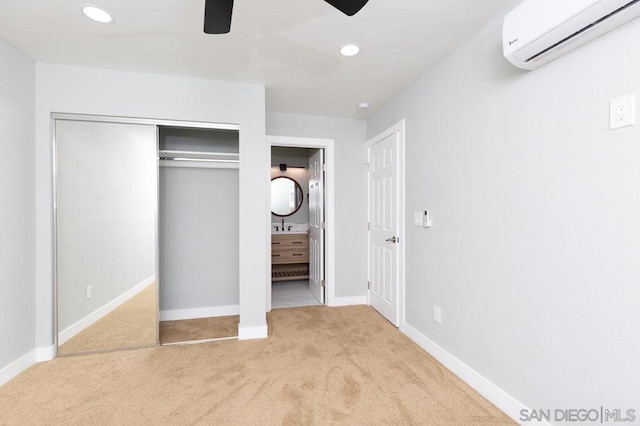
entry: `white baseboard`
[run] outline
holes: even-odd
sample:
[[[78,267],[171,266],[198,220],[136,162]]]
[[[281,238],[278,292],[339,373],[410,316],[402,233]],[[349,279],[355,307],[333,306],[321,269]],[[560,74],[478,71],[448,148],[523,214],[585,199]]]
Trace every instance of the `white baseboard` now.
[[[463,362],[428,338],[407,323],[404,323],[404,333],[412,340],[447,368],[515,421],[520,424],[521,409],[526,411],[527,407],[474,370]],[[545,422],[535,422],[537,424],[550,426],[552,424]]]
[[[240,305],[229,305],[227,306],[223,306],[207,307],[187,309],[177,310],[166,310],[160,312],[160,321],[170,321],[190,319],[205,318],[227,316],[239,315],[240,311]]]
[[[253,327],[244,327],[240,324],[238,328],[238,340],[246,340],[266,338],[268,337],[268,328],[267,324],[261,326]]]
[[[38,348],[32,350],[26,354],[0,370],[0,387],[22,372],[39,362],[49,361],[54,358],[54,345],[46,347]]]
[[[59,333],[58,341],[58,345],[61,345],[77,334],[96,322],[126,302],[156,280],[155,274],[138,284],[134,287],[80,320]]]
[[[8,382],[19,374],[35,364],[36,360],[36,349],[34,349],[0,370],[0,386],[1,386]]]
[[[41,362],[53,360],[55,356],[55,346],[51,345],[53,346],[44,347],[40,347],[36,349],[36,362]]]
[[[367,296],[355,296],[353,297],[334,297],[330,302],[329,306],[334,307],[346,306],[359,305],[367,305]]]

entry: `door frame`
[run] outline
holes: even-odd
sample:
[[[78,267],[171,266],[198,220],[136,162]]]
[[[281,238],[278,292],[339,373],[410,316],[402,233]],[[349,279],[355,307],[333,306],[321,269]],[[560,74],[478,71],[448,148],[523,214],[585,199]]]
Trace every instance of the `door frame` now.
[[[404,119],[370,139],[366,144],[367,152],[367,222],[371,223],[371,176],[370,172],[371,148],[378,143],[395,133],[398,133],[397,174],[397,204],[398,236],[400,240],[397,246],[398,250],[397,296],[398,302],[397,310],[398,316],[398,326],[400,331],[404,332],[405,324],[405,257],[406,237],[405,226],[406,224],[405,213],[405,121]],[[367,278],[370,283],[371,280],[371,233],[367,232]],[[371,289],[367,290],[367,304],[371,306]]]
[[[334,306],[335,296],[335,151],[333,139],[310,138],[266,135],[267,148],[265,190],[270,194],[271,172],[271,147],[311,148],[324,149],[326,170],[325,175],[325,291],[325,306]],[[267,312],[271,312],[271,295],[272,291],[271,268],[271,252],[270,248],[267,252],[267,269],[266,273],[267,281],[266,302]],[[271,221],[269,220],[265,230],[269,248],[271,246]],[[271,212],[270,197],[267,197],[267,211]]]

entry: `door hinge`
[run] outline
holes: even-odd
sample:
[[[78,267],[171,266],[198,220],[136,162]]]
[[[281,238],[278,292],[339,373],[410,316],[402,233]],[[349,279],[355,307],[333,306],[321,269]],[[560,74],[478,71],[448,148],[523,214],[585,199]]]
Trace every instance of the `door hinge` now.
[[[322,228],[320,229],[326,229],[326,222],[322,222],[320,227]]]
[[[321,280],[321,287],[324,288],[325,288],[325,280]]]
[[[369,172],[371,171],[371,167],[370,163],[366,163],[367,169],[368,173]]]
[[[371,283],[372,282],[368,281],[368,290],[372,289],[371,288]]]
[[[327,170],[327,166],[328,165],[324,164],[322,166],[322,171],[326,172]]]
[[[371,230],[371,226],[370,221],[367,226],[369,231]]]

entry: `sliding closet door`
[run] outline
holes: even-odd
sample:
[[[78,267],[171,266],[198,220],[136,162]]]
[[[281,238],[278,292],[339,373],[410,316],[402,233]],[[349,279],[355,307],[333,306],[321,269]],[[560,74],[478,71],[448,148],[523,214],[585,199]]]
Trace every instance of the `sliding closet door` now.
[[[148,125],[62,120],[55,120],[56,171],[56,256],[58,355],[149,346],[157,345],[157,295],[155,271],[156,246],[157,172],[156,126]]]

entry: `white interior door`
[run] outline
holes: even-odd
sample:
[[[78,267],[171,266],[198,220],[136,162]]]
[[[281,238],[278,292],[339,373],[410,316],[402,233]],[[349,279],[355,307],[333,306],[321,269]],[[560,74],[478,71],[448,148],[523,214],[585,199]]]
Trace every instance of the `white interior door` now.
[[[399,136],[397,131],[379,140],[369,148],[369,216],[370,220],[369,251],[370,304],[397,327],[399,322],[399,302],[398,294],[399,272],[399,188],[398,184],[399,180],[398,172],[399,166]]]
[[[309,170],[310,174],[309,183],[309,226],[310,230],[309,259],[309,273],[310,277],[309,282],[309,289],[317,300],[321,303],[325,304],[324,283],[325,275],[324,260],[324,231],[323,227],[324,221],[324,167],[323,150],[319,149],[309,160]]]

